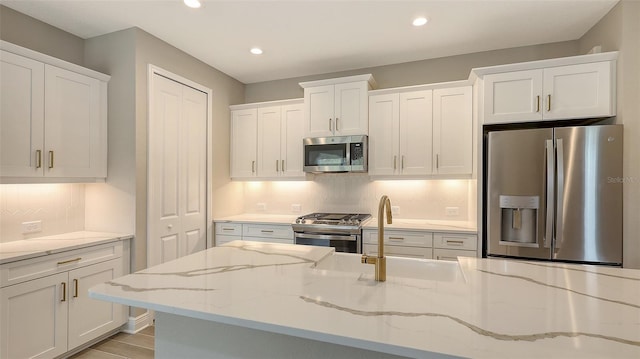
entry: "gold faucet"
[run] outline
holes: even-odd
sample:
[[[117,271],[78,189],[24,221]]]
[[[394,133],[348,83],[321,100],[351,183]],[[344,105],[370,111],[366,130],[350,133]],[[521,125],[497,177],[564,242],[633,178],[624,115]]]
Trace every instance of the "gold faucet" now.
[[[387,223],[392,224],[391,204],[387,195],[383,195],[380,200],[378,208],[378,252],[377,257],[371,257],[366,254],[362,256],[361,261],[362,263],[375,265],[375,281],[386,281],[386,259],[384,255],[384,222],[383,224],[384,216],[384,210],[386,206],[386,210]]]

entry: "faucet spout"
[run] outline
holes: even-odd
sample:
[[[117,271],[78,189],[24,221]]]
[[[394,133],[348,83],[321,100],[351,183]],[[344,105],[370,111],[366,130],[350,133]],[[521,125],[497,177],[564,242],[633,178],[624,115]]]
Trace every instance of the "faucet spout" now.
[[[366,255],[362,255],[362,263],[373,264],[375,265],[375,281],[386,281],[386,258],[384,255],[384,224],[385,208],[386,210],[387,224],[392,224],[392,217],[390,200],[387,195],[383,195],[380,200],[378,208],[378,253],[376,257],[370,257]]]

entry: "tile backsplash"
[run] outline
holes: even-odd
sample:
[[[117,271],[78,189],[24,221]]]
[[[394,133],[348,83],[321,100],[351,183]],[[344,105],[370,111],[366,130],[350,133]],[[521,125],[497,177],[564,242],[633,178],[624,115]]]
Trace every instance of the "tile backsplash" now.
[[[85,222],[85,184],[26,184],[14,185],[2,184],[0,188],[0,243],[18,240],[83,230]],[[42,231],[36,233],[22,234],[22,222],[42,221]]]
[[[388,195],[394,207],[400,207],[396,218],[468,221],[476,222],[476,180],[411,180],[371,181],[366,174],[323,174],[314,176],[313,181],[245,182],[244,187],[244,213],[296,214],[295,207],[300,204],[300,214],[322,211],[333,212],[362,212],[376,215],[379,198],[384,194]],[[454,210],[457,214],[446,213],[448,208]]]

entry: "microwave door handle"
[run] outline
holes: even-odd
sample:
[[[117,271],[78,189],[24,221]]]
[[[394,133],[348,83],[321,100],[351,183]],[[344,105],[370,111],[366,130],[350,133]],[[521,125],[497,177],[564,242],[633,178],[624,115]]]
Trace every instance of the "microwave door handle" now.
[[[554,204],[554,149],[553,140],[546,140],[546,206],[545,210],[546,216],[545,226],[544,247],[549,249],[553,234]]]

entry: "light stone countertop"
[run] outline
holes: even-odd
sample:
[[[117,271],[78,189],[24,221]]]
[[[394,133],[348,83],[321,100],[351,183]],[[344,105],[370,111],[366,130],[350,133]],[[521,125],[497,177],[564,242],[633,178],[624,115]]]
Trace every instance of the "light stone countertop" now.
[[[248,214],[243,214],[231,216],[215,218],[214,223],[225,222],[253,223],[270,224],[291,224],[301,215],[289,215],[267,214],[250,214],[246,213]]]
[[[361,272],[321,269],[324,264],[340,255],[359,262],[359,255],[333,254],[333,248],[235,241],[226,245],[206,250],[90,288],[90,297],[188,317],[411,357],[426,357],[437,353],[455,356],[479,358],[640,358],[640,271],[600,266],[459,257],[459,263],[397,258],[388,263],[388,277],[386,283],[372,280],[373,266],[363,264]],[[433,269],[407,277],[397,277],[390,274],[401,263],[424,264]],[[438,268],[450,270],[454,265],[455,279],[428,279]]]
[[[33,258],[62,252],[120,240],[132,238],[132,234],[84,231],[77,231],[63,234],[9,242],[4,243],[0,243],[0,264]]]
[[[477,230],[475,223],[463,221],[448,221],[434,220],[412,219],[393,218],[392,224],[387,224],[385,219],[384,229],[410,230],[448,232],[476,234]],[[363,229],[377,229],[378,223],[378,219],[374,217],[363,225]]]
[[[475,223],[464,221],[446,221],[438,220],[410,219],[394,218],[392,224],[385,224],[385,229],[413,230],[464,233],[474,234],[478,232]],[[273,224],[292,224],[299,215],[258,214],[251,214],[250,213],[217,218],[213,221],[217,223],[227,222],[250,223]],[[377,218],[374,217],[364,223],[363,229],[373,229],[377,228]]]

